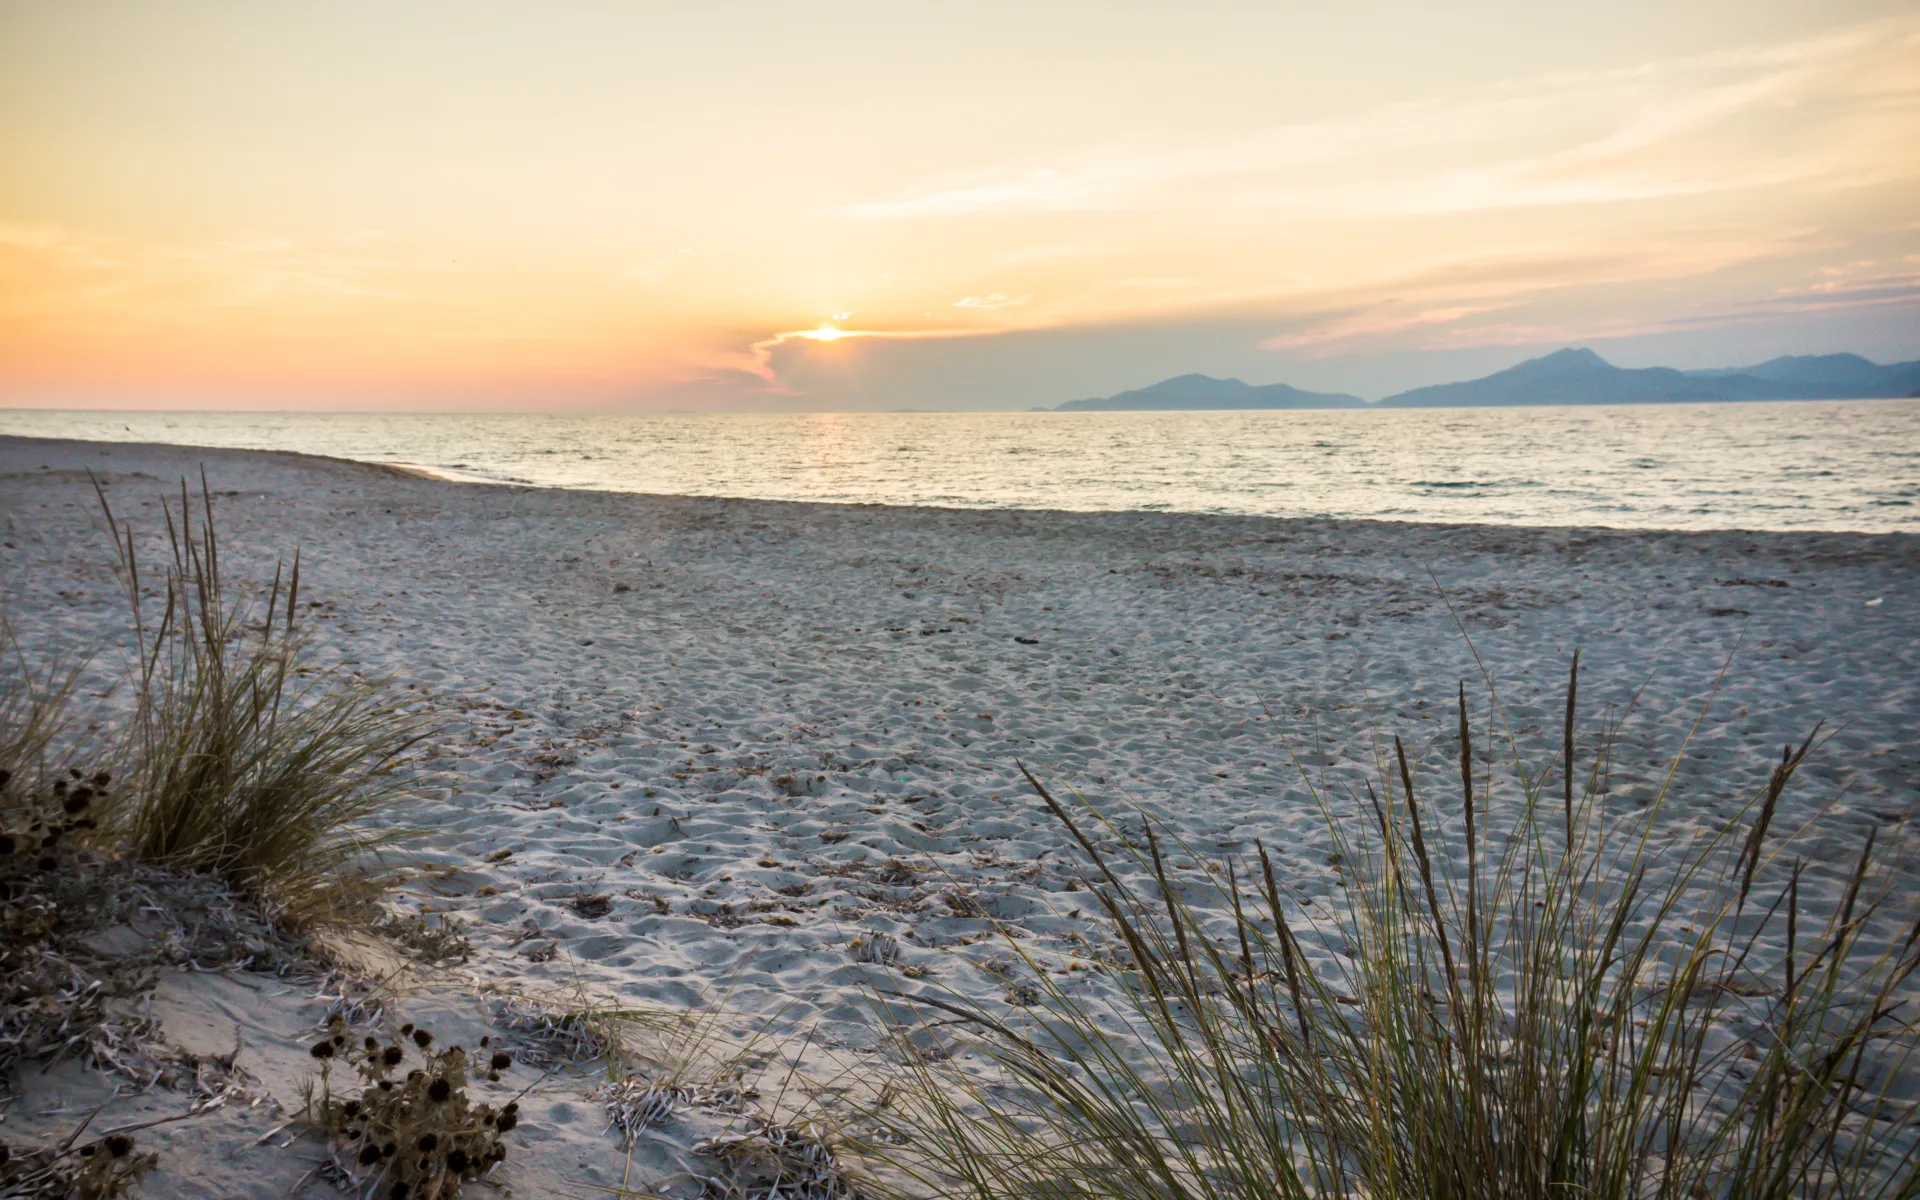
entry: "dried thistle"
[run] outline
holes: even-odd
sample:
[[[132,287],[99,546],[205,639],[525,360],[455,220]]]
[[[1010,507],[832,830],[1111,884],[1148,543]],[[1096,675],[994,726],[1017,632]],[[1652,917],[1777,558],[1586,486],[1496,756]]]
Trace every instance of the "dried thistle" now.
[[[346,1022],[336,1019],[308,1051],[319,1063],[319,1084],[309,1099],[309,1117],[328,1131],[333,1140],[336,1165],[375,1195],[421,1200],[454,1200],[466,1182],[482,1179],[507,1154],[502,1137],[518,1125],[518,1104],[512,1101],[498,1108],[472,1102],[466,1092],[468,1055],[460,1045],[436,1050],[430,1031],[408,1025],[399,1037],[385,1043],[371,1036],[356,1042]],[[343,1064],[358,1075],[363,1085],[356,1096],[335,1095],[331,1085],[335,1064]],[[483,1047],[488,1056],[483,1069],[490,1079],[511,1065],[510,1055]],[[410,1052],[421,1064],[406,1070]]]
[[[138,1152],[134,1138],[126,1134],[113,1134],[78,1150],[82,1165],[70,1183],[70,1193],[78,1200],[111,1200],[124,1195],[157,1164],[158,1156],[155,1152]]]

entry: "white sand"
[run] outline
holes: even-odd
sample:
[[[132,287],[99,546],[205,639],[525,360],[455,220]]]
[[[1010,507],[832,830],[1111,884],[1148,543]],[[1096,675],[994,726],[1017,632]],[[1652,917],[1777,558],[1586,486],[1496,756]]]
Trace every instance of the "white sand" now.
[[[869,1009],[846,945],[860,933],[890,932],[927,986],[997,997],[988,913],[1043,961],[1064,965],[1092,927],[1069,884],[1085,868],[1019,777],[1016,761],[1103,804],[1141,803],[1209,857],[1240,858],[1263,838],[1298,900],[1332,887],[1325,830],[1278,735],[1337,784],[1370,770],[1376,735],[1402,734],[1436,796],[1454,796],[1456,683],[1466,678],[1482,746],[1495,752],[1486,693],[1455,614],[1495,675],[1515,731],[1540,763],[1556,750],[1567,656],[1582,648],[1584,731],[1643,687],[1614,762],[1614,806],[1643,803],[1731,655],[1732,667],[1676,778],[1675,833],[1717,828],[1764,782],[1770,761],[1822,718],[1840,731],[1795,783],[1780,829],[1820,816],[1800,847],[1829,883],[1872,825],[1896,845],[1920,800],[1920,542],[1902,535],[1617,532],[1187,516],[842,507],[538,490],[446,482],[359,464],[275,454],[0,439],[0,590],[27,645],[84,647],[119,629],[119,603],[85,468],[103,473],[118,512],[153,533],[159,492],[204,464],[216,489],[227,560],[262,572],[298,545],[313,614],[331,650],[359,669],[429,691],[447,720],[432,781],[398,818],[427,827],[423,857],[456,870],[413,882],[404,900],[471,923],[478,978],[525,986],[574,980],[635,1000],[677,1004],[712,996],[857,1044]],[[605,895],[605,916],[579,916],[572,900]]]

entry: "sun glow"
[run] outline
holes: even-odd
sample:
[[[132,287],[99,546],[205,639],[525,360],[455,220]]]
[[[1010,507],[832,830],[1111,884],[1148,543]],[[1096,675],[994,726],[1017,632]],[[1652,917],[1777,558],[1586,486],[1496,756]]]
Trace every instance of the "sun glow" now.
[[[795,336],[817,341],[830,342],[853,336],[853,333],[830,326],[822,326],[817,329],[797,332]]]

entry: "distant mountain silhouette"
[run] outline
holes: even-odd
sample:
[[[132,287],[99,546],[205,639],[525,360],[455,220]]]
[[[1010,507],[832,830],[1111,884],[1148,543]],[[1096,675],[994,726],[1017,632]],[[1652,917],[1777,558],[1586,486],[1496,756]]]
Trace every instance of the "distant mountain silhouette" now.
[[[1675,403],[1808,399],[1854,399],[1920,397],[1920,360],[1882,365],[1854,354],[1783,356],[1755,366],[1681,371],[1673,368],[1619,368],[1587,348],[1566,348],[1475,380],[1415,388],[1369,404],[1349,394],[1310,392],[1284,384],[1251,386],[1238,379],[1186,374],[1108,397],[1077,400],[1033,411],[1253,410]]]
[[[1802,399],[1904,397],[1920,385],[1920,361],[1882,366],[1851,354],[1783,357],[1753,367],[1690,371],[1667,368],[1617,368],[1587,348],[1567,348],[1476,380],[1413,389],[1378,401],[1380,407],[1546,405],[1670,403]]]
[[[1825,355],[1782,356],[1752,367],[1689,371],[1689,375],[1706,378],[1743,374],[1774,383],[1794,398],[1878,398],[1908,396],[1920,388],[1920,361],[1881,365],[1851,353]]]
[[[1186,410],[1234,410],[1356,408],[1366,407],[1365,402],[1353,395],[1305,391],[1286,384],[1251,386],[1236,378],[1218,379],[1200,374],[1188,374],[1108,397],[1077,400],[1059,404],[1054,411]]]
[[[1623,369],[1611,365],[1590,349],[1570,347],[1476,380],[1418,388],[1382,399],[1379,406],[1395,407],[1609,404],[1753,400],[1778,398],[1778,385],[1742,373],[1698,377],[1670,368]]]

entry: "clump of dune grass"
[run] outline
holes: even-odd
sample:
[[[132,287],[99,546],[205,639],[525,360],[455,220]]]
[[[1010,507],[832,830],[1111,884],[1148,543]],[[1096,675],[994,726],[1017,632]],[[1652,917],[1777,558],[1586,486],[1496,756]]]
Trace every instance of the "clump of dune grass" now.
[[[60,937],[75,915],[60,886],[76,876],[74,845],[92,827],[96,798],[110,778],[60,770],[70,741],[75,673],[52,665],[36,669],[4,624],[0,625],[0,757],[0,1098],[11,1094],[15,1062],[57,1050],[86,1035],[104,1020],[97,981],[74,963]]]
[[[203,474],[198,519],[184,481],[177,502],[162,501],[169,554],[157,573],[144,580],[133,531],[115,517],[103,491],[97,488],[133,623],[132,706],[128,714],[120,796],[113,829],[133,857],[182,870],[216,873],[274,904],[285,918],[298,922],[350,911],[379,889],[378,851],[394,838],[367,821],[407,785],[399,770],[423,736],[421,718],[382,683],[317,666],[307,631],[299,622],[300,559],[284,575],[278,566],[269,589],[229,588],[209,490]]]
[[[1447,785],[1417,777],[1397,738],[1365,790],[1347,805],[1316,789],[1345,877],[1329,903],[1298,904],[1266,852],[1193,879],[1168,869],[1176,848],[1149,822],[1145,847],[1102,853],[1106,819],[1091,805],[1062,803],[1029,774],[1033,787],[1086,853],[1092,892],[1123,951],[1109,988],[1076,989],[1041,971],[1041,1004],[1013,1014],[960,998],[918,997],[963,1031],[966,1053],[941,1063],[904,1052],[913,1029],[897,1025],[907,1081],[891,1112],[899,1165],[942,1196],[1058,1198],[1512,1198],[1520,1200],[1741,1197],[1910,1198],[1920,1194],[1918,923],[1867,835],[1851,867],[1823,888],[1769,824],[1814,740],[1787,747],[1738,823],[1681,845],[1661,843],[1673,772],[1648,808],[1624,817],[1605,806],[1606,741],[1576,761],[1575,664],[1560,755],[1531,771],[1516,747],[1511,770],[1477,776],[1465,690],[1460,691],[1459,774]]]
[[[78,665],[51,661],[36,666],[4,617],[0,613],[0,790],[12,785],[14,795],[27,795],[42,781],[50,782],[60,767],[74,753],[75,697],[80,672]]]
[[[36,666],[19,642],[4,617],[0,615],[0,864],[31,864],[34,870],[59,870],[61,852],[85,840],[96,827],[112,775],[109,748],[77,745],[74,704],[80,667],[51,660]],[[0,900],[11,900],[25,885],[12,881],[0,886]],[[89,759],[89,770],[72,764],[82,755]]]
[[[74,710],[75,670],[55,663],[36,664],[9,638],[0,654],[0,894],[0,1102],[31,1075],[24,1063],[75,1058],[141,1086],[191,1087],[198,1098],[213,1098],[231,1079],[196,1062],[184,1076],[178,1059],[161,1051],[152,1019],[138,1015],[137,997],[150,987],[155,966],[169,964],[209,969],[227,965],[272,966],[288,949],[255,906],[237,902],[222,882],[208,876],[179,876],[113,858],[101,842],[101,817],[118,805],[118,782],[108,766],[116,749],[111,729],[103,736]],[[134,920],[162,933],[134,951],[101,936]],[[66,1195],[65,1175],[54,1170],[51,1194]]]

